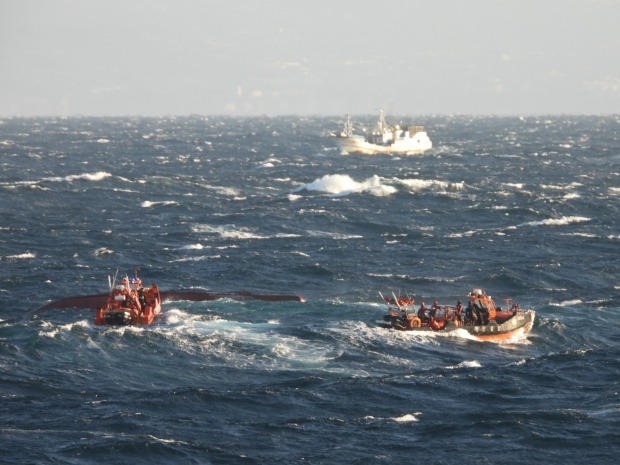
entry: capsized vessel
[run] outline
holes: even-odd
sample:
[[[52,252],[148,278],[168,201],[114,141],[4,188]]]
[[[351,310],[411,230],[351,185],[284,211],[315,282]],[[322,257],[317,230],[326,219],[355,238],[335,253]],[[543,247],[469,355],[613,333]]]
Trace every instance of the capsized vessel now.
[[[516,302],[509,307],[510,299],[506,299],[506,308],[497,307],[493,299],[482,289],[475,288],[468,294],[469,304],[465,308],[459,300],[456,306],[440,305],[436,300],[429,309],[423,301],[417,311],[415,307],[415,302],[413,298],[408,296],[396,296],[393,292],[391,297],[385,297],[380,293],[383,299],[388,305],[387,311],[379,325],[385,328],[407,331],[430,332],[428,331],[447,332],[462,329],[466,331],[476,339],[483,341],[500,341],[521,336],[527,334],[532,328],[535,316],[535,310],[522,310]]]
[[[144,288],[136,270],[135,277],[130,280],[127,276],[116,286],[116,275],[109,278],[109,293],[67,297],[50,302],[35,310],[35,315],[47,310],[77,308],[96,310],[94,323],[98,325],[151,325],[162,312],[162,302],[171,301],[211,301],[219,299],[230,299],[242,301],[249,300],[256,300],[272,302],[287,301],[305,302],[304,298],[298,295],[282,294],[256,294],[248,291],[226,292],[211,292],[196,290],[160,291],[156,283]]]

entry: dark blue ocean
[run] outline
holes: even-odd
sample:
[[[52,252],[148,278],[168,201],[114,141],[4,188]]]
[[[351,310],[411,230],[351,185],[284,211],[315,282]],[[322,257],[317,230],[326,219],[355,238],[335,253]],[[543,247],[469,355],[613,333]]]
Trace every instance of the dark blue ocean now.
[[[528,464],[617,464],[620,454],[620,116],[479,117],[435,116],[388,119],[425,125],[435,147],[423,156],[341,155],[329,133],[340,129],[344,117],[234,118],[193,116],[161,118],[48,118],[0,120],[0,463],[13,464]],[[474,341],[461,334],[414,334],[381,329],[376,323],[385,311],[378,293],[407,293],[421,300],[453,304],[473,287],[481,287],[502,304],[505,296],[537,312],[534,327],[528,337],[500,344]],[[107,292],[110,273],[131,274],[137,266],[144,284],[157,283],[162,290],[191,289],[303,295],[308,302],[217,301],[165,303],[163,316],[151,327],[95,327],[92,310],[74,309],[33,312],[44,303],[67,296]],[[374,123],[375,115],[354,118],[354,122]]]

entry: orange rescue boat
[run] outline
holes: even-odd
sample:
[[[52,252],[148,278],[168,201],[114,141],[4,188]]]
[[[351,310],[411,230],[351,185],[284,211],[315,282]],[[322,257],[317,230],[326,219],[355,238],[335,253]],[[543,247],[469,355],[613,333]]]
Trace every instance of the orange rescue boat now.
[[[110,292],[105,302],[104,306],[97,308],[95,320],[95,325],[148,325],[152,324],[156,317],[160,315],[162,311],[161,306],[161,297],[157,285],[153,284],[148,287],[143,287],[141,281],[136,275],[130,282],[128,277],[123,278],[120,285],[111,285]]]
[[[440,305],[436,300],[429,309],[423,301],[417,311],[415,307],[415,300],[410,297],[397,297],[393,294],[389,297],[381,296],[388,305],[387,311],[379,325],[385,328],[407,331],[429,331],[446,332],[463,329],[480,341],[500,341],[525,335],[532,329],[535,316],[535,310],[522,310],[516,303],[509,307],[510,299],[506,299],[506,308],[497,307],[494,301],[484,290],[477,288],[468,293],[469,303],[464,309],[460,300],[456,306]]]

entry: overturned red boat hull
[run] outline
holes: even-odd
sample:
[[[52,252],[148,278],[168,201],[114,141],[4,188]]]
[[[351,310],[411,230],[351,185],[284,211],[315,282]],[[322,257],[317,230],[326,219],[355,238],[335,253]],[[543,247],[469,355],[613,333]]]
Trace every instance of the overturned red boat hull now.
[[[162,312],[162,303],[170,301],[211,301],[226,298],[239,301],[254,300],[273,302],[287,301],[306,302],[302,296],[287,294],[255,294],[247,291],[227,292],[213,292],[184,290],[176,291],[160,291],[158,287],[154,284],[149,287],[135,289],[137,296],[131,296],[133,289],[114,289],[108,294],[96,294],[81,296],[72,296],[47,303],[36,310],[35,314],[50,310],[75,308],[90,309],[96,310],[95,325],[151,325]]]
[[[180,290],[182,291],[161,291],[162,301],[209,301],[228,298],[229,299],[241,301],[248,300],[255,300],[272,302],[289,301],[305,302],[305,299],[301,296],[289,294],[257,294],[246,291],[228,292],[218,292],[196,291]]]

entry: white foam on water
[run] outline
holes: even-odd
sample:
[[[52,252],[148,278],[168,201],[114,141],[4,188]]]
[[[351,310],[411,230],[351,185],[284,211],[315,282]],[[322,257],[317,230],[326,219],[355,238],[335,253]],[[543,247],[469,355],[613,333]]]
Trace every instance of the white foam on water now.
[[[36,258],[35,254],[31,252],[26,252],[24,253],[6,256],[5,259],[10,260],[27,260]]]
[[[423,414],[420,412],[416,412],[414,413],[406,414],[399,417],[395,417],[391,419],[394,421],[400,423],[406,423],[419,422],[419,417]]]
[[[328,364],[342,353],[317,341],[302,339],[293,335],[280,333],[281,320],[272,318],[265,321],[251,322],[234,320],[216,315],[194,314],[178,309],[166,310],[163,316],[165,325],[161,325],[156,329],[164,334],[183,350],[190,353],[203,353],[223,359],[235,366],[255,365],[272,369],[303,369],[314,368],[330,370]]]
[[[146,200],[140,203],[141,207],[146,208],[150,208],[162,205],[166,206],[167,205],[178,205],[178,202],[174,201],[152,201]]]
[[[543,220],[524,223],[518,226],[562,226],[577,223],[586,222],[592,220],[588,217],[576,216],[564,216],[560,218],[551,218]]]
[[[348,175],[336,174],[334,175],[326,175],[296,189],[294,192],[307,191],[315,191],[327,193],[336,196],[344,196],[356,193],[369,193],[376,196],[388,196],[397,192],[397,189],[390,185],[382,183],[382,178],[375,175],[363,181],[359,182],[353,179]]]
[[[483,366],[476,360],[471,360],[469,361],[463,361],[456,365],[445,367],[448,369],[472,368],[480,368]]]

